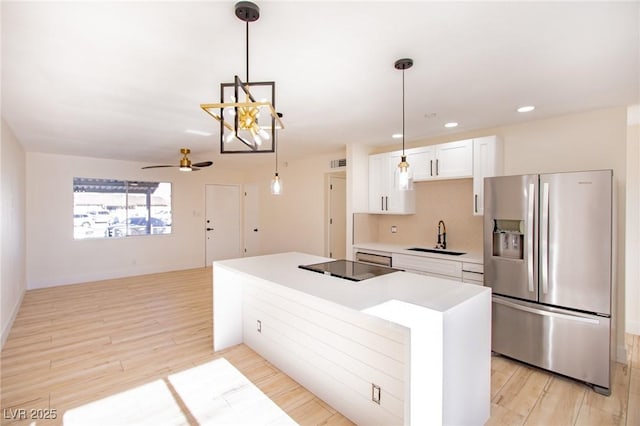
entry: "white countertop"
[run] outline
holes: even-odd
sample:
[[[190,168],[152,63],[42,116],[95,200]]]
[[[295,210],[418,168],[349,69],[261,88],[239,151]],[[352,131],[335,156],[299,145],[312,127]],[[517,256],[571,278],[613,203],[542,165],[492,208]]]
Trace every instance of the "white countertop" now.
[[[413,245],[409,244],[405,244],[401,245],[397,244],[380,243],[374,242],[369,242],[365,243],[359,243],[353,244],[353,248],[365,249],[393,253],[397,253],[418,256],[450,260],[455,260],[463,262],[468,262],[472,263],[483,264],[483,254],[475,252],[467,252],[462,255],[449,255],[445,254],[424,252],[408,250],[408,248],[417,247],[432,248],[422,244],[417,244]],[[466,251],[464,250],[447,249],[453,251]]]
[[[475,296],[485,292],[491,292],[488,288],[446,279],[432,277],[400,271],[356,282],[297,268],[300,265],[311,264],[334,260],[327,258],[296,252],[218,261],[213,264],[217,266],[253,276],[277,284],[360,311],[367,310],[378,305],[394,300],[425,307],[440,312],[444,312]]]

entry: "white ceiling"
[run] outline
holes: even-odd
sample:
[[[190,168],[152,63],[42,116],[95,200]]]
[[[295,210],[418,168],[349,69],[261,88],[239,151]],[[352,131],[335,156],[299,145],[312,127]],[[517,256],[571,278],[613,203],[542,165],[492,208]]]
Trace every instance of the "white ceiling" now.
[[[277,110],[283,112],[286,129],[279,133],[280,151],[284,158],[331,151],[353,141],[382,145],[401,144],[389,136],[401,130],[402,75],[392,66],[397,58],[411,57],[415,65],[406,72],[406,141],[600,108],[639,103],[640,2],[522,2],[397,2],[261,1],[261,18],[250,26],[250,78],[255,81],[276,80]],[[247,156],[219,155],[219,124],[200,109],[199,104],[219,101],[219,84],[245,74],[245,24],[234,16],[234,1],[202,2],[18,2],[2,1],[2,114],[26,150],[157,163],[177,161],[179,147],[191,147],[194,161],[211,159],[219,163]],[[534,113],[518,114],[514,108],[528,104],[537,105]],[[455,130],[442,127],[448,120],[461,123]],[[186,130],[210,132],[212,136],[189,135]],[[249,156],[267,160],[273,156],[258,154]]]

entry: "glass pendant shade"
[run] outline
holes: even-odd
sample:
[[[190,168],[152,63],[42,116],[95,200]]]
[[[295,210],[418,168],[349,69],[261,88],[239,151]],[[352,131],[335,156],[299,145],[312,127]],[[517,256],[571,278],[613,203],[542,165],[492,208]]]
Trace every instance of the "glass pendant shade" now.
[[[412,171],[409,164],[406,160],[406,156],[402,156],[401,161],[396,169],[396,178],[395,180],[397,189],[404,191],[413,189],[413,180]]]
[[[273,195],[280,195],[282,192],[282,182],[277,172],[276,172],[273,177],[271,181],[270,187],[272,196]]]
[[[404,71],[409,68],[411,68],[414,60],[407,58],[396,60],[394,68],[402,71],[402,134],[402,152],[401,161],[395,171],[395,180],[394,185],[397,190],[404,191],[413,190],[413,178],[411,170],[405,154],[405,78]]]

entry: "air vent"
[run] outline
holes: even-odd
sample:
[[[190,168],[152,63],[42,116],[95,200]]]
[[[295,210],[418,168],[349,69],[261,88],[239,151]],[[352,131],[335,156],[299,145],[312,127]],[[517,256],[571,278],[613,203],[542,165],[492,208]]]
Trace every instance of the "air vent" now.
[[[331,160],[331,167],[332,169],[346,167],[347,161],[345,158],[341,159]]]

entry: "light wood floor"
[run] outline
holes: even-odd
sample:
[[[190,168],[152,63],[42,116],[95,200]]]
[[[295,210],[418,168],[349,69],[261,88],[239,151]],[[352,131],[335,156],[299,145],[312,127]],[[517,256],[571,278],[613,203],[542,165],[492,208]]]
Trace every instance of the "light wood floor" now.
[[[224,357],[297,422],[303,425],[349,425],[348,420],[243,344],[217,353],[212,353],[212,268],[196,269],[30,291],[26,295],[1,356],[1,389],[2,424],[31,424],[31,418],[21,422],[10,419],[20,409],[56,409],[57,420],[38,421],[34,424],[61,424],[64,411],[158,380],[166,380],[172,374]],[[629,364],[616,366],[613,393],[607,398],[595,393],[585,385],[497,356],[492,358],[491,411],[490,425],[640,425],[640,336],[627,335]],[[187,416],[190,423],[195,424],[193,418]]]

